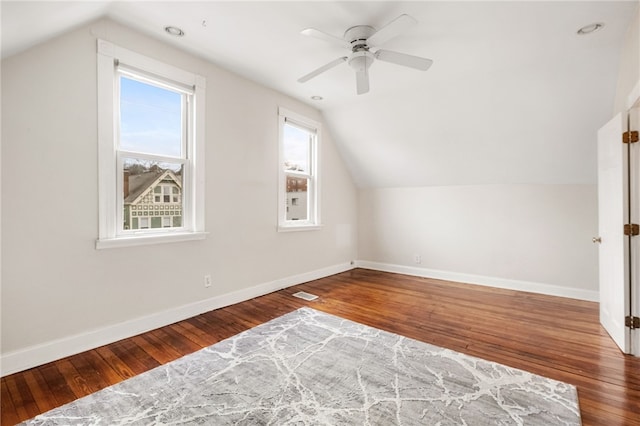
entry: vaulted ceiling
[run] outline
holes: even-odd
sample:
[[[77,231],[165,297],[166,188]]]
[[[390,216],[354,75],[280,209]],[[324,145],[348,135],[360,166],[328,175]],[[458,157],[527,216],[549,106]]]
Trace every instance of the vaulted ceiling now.
[[[104,15],[257,82],[287,94],[320,109],[358,187],[396,187],[441,185],[544,183],[553,184],[592,183],[596,181],[596,130],[612,116],[622,41],[639,1],[504,2],[386,1],[319,2],[293,1],[152,2],[148,1],[1,2],[3,58]],[[419,22],[381,47],[434,60],[433,66],[425,72],[377,61],[370,67],[370,93],[356,95],[354,71],[344,63],[301,85],[297,78],[349,52],[339,46],[299,34],[310,26],[341,38],[346,29],[359,24],[380,28],[401,14],[409,14]],[[597,22],[606,26],[591,35],[576,35],[578,28]],[[169,25],[181,28],[186,35],[177,39],[163,31]],[[313,95],[324,97],[320,102],[310,99]]]

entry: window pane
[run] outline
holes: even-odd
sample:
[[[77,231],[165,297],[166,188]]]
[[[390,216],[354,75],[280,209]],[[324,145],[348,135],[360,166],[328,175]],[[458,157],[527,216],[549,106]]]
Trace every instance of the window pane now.
[[[308,220],[308,191],[309,179],[291,176],[286,176],[286,220]]]
[[[167,227],[181,227],[181,221],[176,221],[161,223],[160,217],[150,222],[143,219],[133,222],[131,212],[143,210],[154,210],[154,212],[144,213],[144,215],[159,216],[159,211],[168,210],[182,211],[182,185],[183,167],[180,163],[157,162],[126,157],[123,161],[123,204],[124,208],[123,217],[123,230],[135,229]]]
[[[120,80],[120,149],[161,155],[178,157],[182,156],[182,94],[131,79],[121,75]]]
[[[289,170],[310,173],[310,166],[311,142],[313,135],[309,132],[285,123],[284,126],[283,145],[284,169]]]

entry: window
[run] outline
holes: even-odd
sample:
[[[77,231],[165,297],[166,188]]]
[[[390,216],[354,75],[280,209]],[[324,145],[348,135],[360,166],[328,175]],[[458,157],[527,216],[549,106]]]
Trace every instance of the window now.
[[[180,203],[180,190],[177,181],[175,185],[164,185],[156,187],[154,191],[154,203]],[[172,208],[175,206],[171,206]]]
[[[96,244],[98,248],[133,245],[204,238],[204,116],[205,82],[204,78],[119,47],[99,39],[98,44],[99,223],[99,236]]]
[[[278,226],[280,231],[318,229],[320,225],[318,163],[318,146],[320,138],[320,127],[319,123],[280,107],[279,112],[279,126],[280,130],[279,145],[279,177]]]

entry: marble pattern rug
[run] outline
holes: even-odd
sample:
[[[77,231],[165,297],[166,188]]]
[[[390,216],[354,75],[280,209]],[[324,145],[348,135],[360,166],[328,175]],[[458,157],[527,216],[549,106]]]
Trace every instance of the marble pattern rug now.
[[[536,425],[581,425],[576,389],[574,386],[386,332],[308,308],[302,308],[170,363],[40,415],[24,423],[30,425],[128,425],[171,424],[239,425]]]

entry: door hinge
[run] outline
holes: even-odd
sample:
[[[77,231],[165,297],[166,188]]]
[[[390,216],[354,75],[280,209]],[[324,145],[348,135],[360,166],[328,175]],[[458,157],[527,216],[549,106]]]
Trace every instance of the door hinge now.
[[[625,326],[630,328],[633,329],[640,329],[640,317],[630,316],[626,316],[625,319]]]
[[[637,224],[625,224],[623,228],[624,235],[629,236],[636,236],[640,234],[640,226]]]
[[[637,131],[627,131],[622,134],[623,143],[633,143],[638,142],[639,138],[639,132]]]

